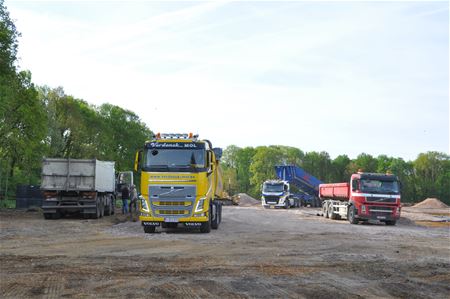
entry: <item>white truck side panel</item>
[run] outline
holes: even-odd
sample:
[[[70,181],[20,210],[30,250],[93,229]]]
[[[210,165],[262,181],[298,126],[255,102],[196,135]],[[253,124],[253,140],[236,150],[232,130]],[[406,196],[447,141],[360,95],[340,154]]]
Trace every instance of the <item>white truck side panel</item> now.
[[[114,192],[115,188],[115,162],[106,161],[102,161],[96,160],[95,169],[95,181],[96,191],[101,192]]]
[[[114,192],[114,177],[115,173],[114,166],[114,162],[109,162],[94,160],[74,159],[45,158],[43,161],[42,172],[41,189],[46,190],[50,190],[85,191]]]

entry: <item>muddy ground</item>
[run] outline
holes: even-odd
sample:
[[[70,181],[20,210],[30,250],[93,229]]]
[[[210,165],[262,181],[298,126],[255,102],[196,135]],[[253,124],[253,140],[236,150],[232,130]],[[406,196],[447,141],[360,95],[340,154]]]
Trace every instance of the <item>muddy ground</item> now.
[[[376,298],[448,298],[450,294],[450,232],[448,226],[430,227],[416,225],[411,219],[403,218],[394,228],[381,224],[351,225],[345,220],[335,221],[316,216],[317,210],[308,208],[285,210],[265,210],[259,207],[224,207],[223,222],[218,230],[205,234],[184,230],[159,230],[153,235],[144,234],[139,223],[127,221],[120,215],[91,220],[74,217],[57,220],[44,220],[39,212],[0,211],[0,298],[83,298],[87,297],[108,298],[139,298],[143,297],[166,298]]]

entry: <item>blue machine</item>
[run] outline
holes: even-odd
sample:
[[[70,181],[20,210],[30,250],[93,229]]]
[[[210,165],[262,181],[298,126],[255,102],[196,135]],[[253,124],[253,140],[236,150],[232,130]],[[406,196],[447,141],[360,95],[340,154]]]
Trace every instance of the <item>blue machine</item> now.
[[[318,196],[319,194],[319,185],[324,183],[318,179],[305,171],[301,168],[295,165],[278,165],[280,166],[275,166],[275,170],[278,177],[279,178],[288,182],[299,189],[302,192],[294,195],[301,201],[301,204],[305,206],[309,204],[312,207],[320,207],[321,203]]]

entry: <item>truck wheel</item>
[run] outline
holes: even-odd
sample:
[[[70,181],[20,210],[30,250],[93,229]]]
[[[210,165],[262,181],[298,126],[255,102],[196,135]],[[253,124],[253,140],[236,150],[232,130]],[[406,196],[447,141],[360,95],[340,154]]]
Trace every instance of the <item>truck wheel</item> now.
[[[220,221],[219,218],[219,205],[215,203],[214,203],[210,206],[213,207],[214,205],[214,219],[212,219],[211,224],[211,228],[214,229],[218,229]]]
[[[105,211],[105,206],[103,202],[100,204],[100,217],[101,219],[104,215]]]
[[[323,217],[325,218],[328,218],[328,204],[326,203],[325,202],[322,208],[323,213]]]
[[[105,216],[109,216],[112,215],[112,209],[113,211],[112,203],[112,199],[110,198],[108,198],[108,204],[106,205],[104,214]]]
[[[384,222],[386,223],[385,224],[388,226],[392,226],[396,225],[396,220],[388,220]]]
[[[95,209],[95,213],[91,215],[93,219],[97,219],[100,218],[100,205],[98,201]]]
[[[45,219],[50,220],[48,219],[52,219],[52,214],[50,213],[45,213],[43,214]]]
[[[330,203],[328,207],[328,214],[329,212],[328,216],[329,218],[334,220],[335,218],[336,220],[336,214],[334,214],[334,208],[332,203]]]
[[[56,213],[51,214],[51,218],[53,219],[57,219],[61,218],[61,214],[57,209]]]
[[[357,224],[358,222],[356,218],[355,217],[355,210],[354,206],[349,206],[347,214],[348,221],[352,224]]]
[[[156,227],[154,226],[143,226],[145,234],[146,233],[155,233],[155,231]]]
[[[289,205],[290,206],[288,199],[287,201],[285,201],[284,209],[289,209]]]
[[[200,230],[201,233],[210,233],[211,229],[211,210],[209,214],[208,220],[207,222],[203,222],[201,225]]]

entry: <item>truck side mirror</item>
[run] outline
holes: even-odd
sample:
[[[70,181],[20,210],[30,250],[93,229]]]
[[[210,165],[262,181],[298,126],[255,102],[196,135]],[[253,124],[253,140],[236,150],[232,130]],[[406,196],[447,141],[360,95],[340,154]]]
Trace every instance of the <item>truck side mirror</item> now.
[[[140,150],[136,152],[134,166],[134,171],[137,172],[140,164],[141,163],[142,151],[143,150]]]
[[[358,189],[358,180],[353,180],[352,183],[352,191],[357,191]]]
[[[218,162],[221,158],[223,153],[223,150],[220,148],[213,148],[213,151],[215,155],[215,158]]]

